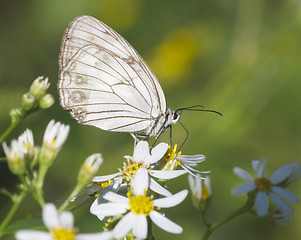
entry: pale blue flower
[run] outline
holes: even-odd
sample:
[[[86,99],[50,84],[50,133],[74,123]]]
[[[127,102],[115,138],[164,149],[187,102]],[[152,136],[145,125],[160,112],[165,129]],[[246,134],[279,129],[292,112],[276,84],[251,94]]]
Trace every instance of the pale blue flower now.
[[[267,161],[268,160],[264,159],[260,161],[253,160],[252,164],[256,175],[255,180],[248,172],[236,166],[233,170],[236,175],[247,181],[247,183],[238,186],[232,189],[232,195],[240,195],[246,193],[255,192],[255,210],[258,216],[264,216],[268,213],[269,205],[269,199],[276,205],[281,209],[281,211],[287,214],[292,214],[293,210],[289,204],[284,200],[288,200],[293,202],[298,203],[299,201],[298,197],[289,191],[282,187],[282,183],[290,177],[292,173],[294,168],[292,164],[286,164],[280,167],[275,171],[271,175],[268,179],[267,176],[266,178],[264,168]]]

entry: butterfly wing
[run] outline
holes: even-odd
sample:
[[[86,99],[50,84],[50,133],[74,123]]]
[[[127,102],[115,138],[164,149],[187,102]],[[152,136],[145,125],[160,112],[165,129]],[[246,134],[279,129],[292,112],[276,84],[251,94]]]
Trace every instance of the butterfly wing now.
[[[112,29],[100,21],[90,16],[81,16],[76,18],[70,23],[65,32],[62,43],[59,62],[60,68],[58,87],[61,106],[70,112],[71,116],[76,119],[79,123],[89,125],[95,126],[104,130],[122,132],[139,132],[144,131],[157,119],[159,115],[166,112],[166,104],[164,94],[158,81],[155,75],[135,49],[121,36]]]

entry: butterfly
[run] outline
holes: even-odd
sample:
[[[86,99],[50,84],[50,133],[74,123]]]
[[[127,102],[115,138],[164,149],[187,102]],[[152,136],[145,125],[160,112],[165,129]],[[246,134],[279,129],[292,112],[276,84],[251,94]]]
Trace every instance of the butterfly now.
[[[107,131],[118,132],[128,132],[134,134],[138,134],[148,139],[154,136],[157,138],[173,124],[178,122],[181,116],[182,110],[192,110],[203,107],[199,105],[188,108],[181,108],[175,111],[167,108],[164,93],[154,73],[135,49],[124,38],[111,28],[97,19],[90,16],[79,16],[72,21],[68,26],[64,34],[61,46],[59,61],[59,80],[57,85],[60,98],[60,105],[69,112],[71,116],[81,124],[94,126]]]

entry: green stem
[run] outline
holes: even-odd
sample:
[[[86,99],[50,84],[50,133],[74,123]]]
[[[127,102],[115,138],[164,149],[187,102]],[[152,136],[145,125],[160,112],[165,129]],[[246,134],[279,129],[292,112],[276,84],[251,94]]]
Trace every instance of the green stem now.
[[[6,138],[17,125],[21,122],[21,118],[18,119],[12,122],[11,123],[10,125],[6,130],[1,136],[0,139],[0,143]]]
[[[58,212],[61,212],[65,210],[70,202],[74,197],[78,196],[80,191],[82,190],[83,186],[79,184],[74,188],[74,189],[70,195],[69,196],[67,200],[62,204],[58,210]]]
[[[9,223],[19,207],[22,201],[25,197],[26,195],[26,191],[22,191],[20,194],[20,195],[14,197],[13,200],[13,205],[6,217],[0,226],[0,237],[4,234],[4,230],[5,228]]]
[[[35,185],[35,191],[33,193],[33,197],[37,200],[41,207],[42,209],[45,204],[45,202],[43,196],[43,187],[45,176],[49,167],[48,165],[44,164],[40,164],[39,169],[38,177],[37,181]]]
[[[224,219],[214,224],[207,226],[207,229],[202,239],[203,240],[207,240],[213,231],[217,229],[219,227],[231,220],[241,215],[242,214],[246,213],[250,211],[252,206],[253,206],[253,200],[249,197],[247,201],[244,206],[241,207],[231,214]]]

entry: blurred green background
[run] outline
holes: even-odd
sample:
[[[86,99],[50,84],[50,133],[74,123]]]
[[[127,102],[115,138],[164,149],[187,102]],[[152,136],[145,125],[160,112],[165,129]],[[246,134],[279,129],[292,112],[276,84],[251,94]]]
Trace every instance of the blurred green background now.
[[[204,112],[184,112],[181,121],[189,131],[189,138],[182,150],[183,154],[206,154],[207,160],[198,169],[211,170],[213,197],[208,219],[213,222],[225,216],[244,203],[246,196],[234,197],[230,194],[231,188],[243,182],[231,172],[234,166],[239,166],[251,172],[251,159],[268,158],[267,171],[268,175],[282,164],[300,161],[301,149],[301,95],[301,65],[301,1],[297,0],[164,0],[143,1],[139,0],[26,0],[1,0],[0,6],[0,128],[2,133],[10,124],[9,113],[10,108],[18,106],[22,94],[26,92],[34,78],[42,75],[48,77],[51,83],[50,90],[56,101],[51,109],[33,114],[20,124],[6,140],[8,142],[28,128],[33,129],[36,146],[41,144],[44,130],[51,118],[72,126],[68,139],[46,178],[45,197],[48,202],[66,198],[75,185],[78,168],[86,157],[95,152],[103,153],[104,163],[98,174],[112,174],[122,165],[123,155],[132,154],[133,142],[129,134],[106,132],[92,127],[79,125],[60,107],[56,86],[58,75],[58,58],[61,40],[66,26],[74,17],[85,14],[94,16],[115,29],[132,44],[155,72],[165,93],[168,107],[173,109],[200,104],[223,113],[224,117]],[[211,239],[301,239],[301,204],[293,204],[295,221],[288,226],[274,226],[254,216],[245,215],[225,225],[212,234]],[[184,228],[183,235],[173,235],[154,227],[155,239],[200,239],[204,232],[199,214],[194,210],[189,196],[180,206],[165,211],[166,216]],[[75,223],[82,233],[99,231],[101,225],[95,216],[89,215],[89,204],[74,211]],[[28,196],[14,220],[40,216],[39,205]],[[15,192],[16,177],[10,174],[5,162],[0,162],[0,185]],[[175,193],[188,187],[187,176],[169,182],[170,190]],[[11,204],[5,196],[0,195],[0,220],[4,217]],[[175,126],[173,131],[176,141],[180,144],[186,134],[180,126]],[[301,198],[300,182],[295,182],[288,188]],[[160,140],[169,141],[167,132]],[[14,239],[11,235],[4,239]]]

